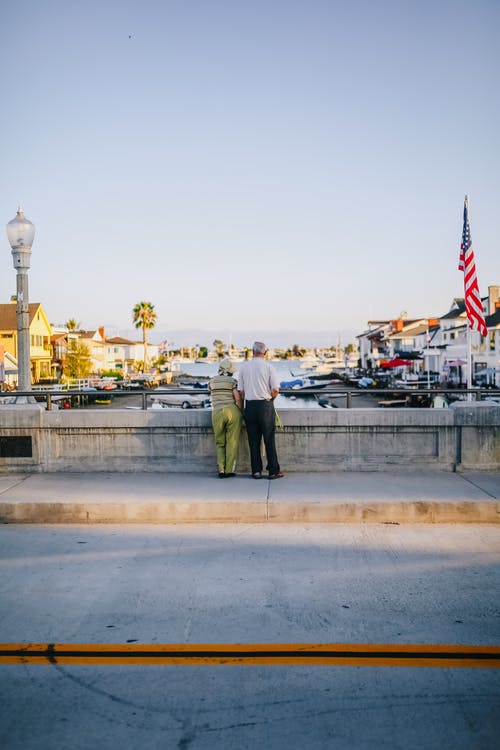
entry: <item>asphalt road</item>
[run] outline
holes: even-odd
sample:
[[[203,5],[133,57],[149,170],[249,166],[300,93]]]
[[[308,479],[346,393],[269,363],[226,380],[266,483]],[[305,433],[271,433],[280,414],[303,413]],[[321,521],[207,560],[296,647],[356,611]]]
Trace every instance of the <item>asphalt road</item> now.
[[[125,644],[139,651],[142,644],[413,644],[500,645],[500,528],[492,526],[400,526],[378,525],[244,526],[0,526],[0,642],[7,644]],[[6,664],[0,660],[0,747],[4,750],[114,748],[272,748],[350,748],[413,748],[496,749],[500,734],[500,669],[489,668],[372,666],[254,665],[101,665],[81,663]]]

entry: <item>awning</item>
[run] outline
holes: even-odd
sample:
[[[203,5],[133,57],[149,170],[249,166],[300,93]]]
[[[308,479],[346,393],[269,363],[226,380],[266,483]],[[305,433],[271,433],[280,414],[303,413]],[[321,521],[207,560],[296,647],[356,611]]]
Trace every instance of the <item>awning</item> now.
[[[420,353],[416,351],[396,351],[395,354],[396,357],[400,357],[407,360],[412,360],[423,359],[423,355]]]
[[[493,367],[487,367],[482,369],[475,372],[474,375],[482,375],[495,374],[500,373],[500,369],[497,369]]]
[[[398,357],[391,360],[381,363],[381,367],[385,369],[400,367],[405,366],[409,366],[413,364],[413,360],[403,359]]]

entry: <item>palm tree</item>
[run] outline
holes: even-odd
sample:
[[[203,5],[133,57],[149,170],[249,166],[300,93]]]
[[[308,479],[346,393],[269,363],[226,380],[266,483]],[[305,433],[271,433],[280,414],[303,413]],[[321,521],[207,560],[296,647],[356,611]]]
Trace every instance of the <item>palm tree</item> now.
[[[66,323],[66,327],[69,331],[74,332],[80,329],[81,323],[77,322],[75,318],[70,318]]]
[[[144,360],[143,371],[145,372],[147,368],[147,341],[146,330],[154,328],[157,319],[157,315],[154,311],[154,306],[149,302],[142,301],[142,302],[136,304],[133,309],[133,322],[136,328],[142,328],[143,334],[144,356]]]

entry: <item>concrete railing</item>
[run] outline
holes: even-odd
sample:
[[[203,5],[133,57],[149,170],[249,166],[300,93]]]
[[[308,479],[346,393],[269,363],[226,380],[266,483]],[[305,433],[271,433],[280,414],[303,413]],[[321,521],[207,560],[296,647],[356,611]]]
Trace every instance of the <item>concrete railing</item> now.
[[[276,434],[280,463],[285,471],[326,472],[336,470],[376,471],[391,468],[414,470],[420,468],[443,470],[498,470],[500,466],[500,406],[481,402],[460,402],[451,409],[337,409],[333,410],[279,409],[284,428]],[[210,412],[206,410],[71,410],[47,411],[38,407],[5,405],[0,411],[0,473],[16,472],[151,471],[176,472],[198,472],[215,471],[215,449]],[[249,472],[246,433],[242,430],[239,472]]]

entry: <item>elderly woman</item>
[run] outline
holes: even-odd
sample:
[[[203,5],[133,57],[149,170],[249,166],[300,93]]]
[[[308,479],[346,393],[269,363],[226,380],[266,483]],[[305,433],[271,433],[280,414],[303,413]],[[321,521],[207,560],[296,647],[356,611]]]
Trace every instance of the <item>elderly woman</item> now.
[[[219,364],[218,375],[210,379],[209,384],[212,402],[212,423],[215,436],[217,461],[220,478],[234,477],[236,473],[236,468],[238,456],[239,440],[242,421],[242,414],[241,410],[242,404],[240,395],[237,389],[237,382],[233,375],[236,369],[233,363],[228,359],[223,359]]]

